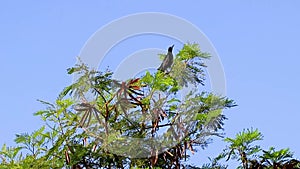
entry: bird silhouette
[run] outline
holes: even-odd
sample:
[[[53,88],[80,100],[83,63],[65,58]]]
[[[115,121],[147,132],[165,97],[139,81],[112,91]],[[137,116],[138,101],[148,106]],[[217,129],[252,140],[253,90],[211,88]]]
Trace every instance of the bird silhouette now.
[[[169,67],[170,69],[173,63],[173,56],[172,52],[174,45],[173,45],[168,48],[168,52],[163,61],[158,69],[159,70],[165,72]]]

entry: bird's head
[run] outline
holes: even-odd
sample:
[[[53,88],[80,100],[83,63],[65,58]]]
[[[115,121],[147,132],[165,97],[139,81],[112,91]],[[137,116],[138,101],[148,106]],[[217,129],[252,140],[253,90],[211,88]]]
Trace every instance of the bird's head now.
[[[168,48],[168,52],[172,52],[174,45],[173,45]]]

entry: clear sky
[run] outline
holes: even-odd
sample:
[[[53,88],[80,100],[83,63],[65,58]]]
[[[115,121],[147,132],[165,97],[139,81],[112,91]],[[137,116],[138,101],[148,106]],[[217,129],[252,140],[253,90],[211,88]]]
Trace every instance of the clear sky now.
[[[52,102],[63,88],[72,82],[72,77],[66,74],[66,69],[74,65],[82,47],[91,35],[104,25],[123,16],[140,12],[163,12],[178,16],[187,20],[195,25],[205,33],[217,50],[222,62],[226,76],[227,88],[227,96],[235,101],[239,106],[225,111],[227,118],[225,129],[226,136],[232,137],[244,128],[256,127],[264,134],[264,140],[259,143],[265,148],[272,146],[279,148],[284,148],[288,147],[295,152],[295,157],[300,158],[300,146],[299,123],[300,116],[299,105],[300,83],[299,72],[300,54],[299,50],[300,38],[300,1],[293,0],[283,1],[276,0],[272,1],[263,0],[225,1],[163,1],[159,0],[133,2],[128,0],[108,1],[60,1],[56,0],[44,2],[40,1],[13,1],[0,1],[0,75],[1,80],[0,87],[0,106],[0,144],[14,145],[13,140],[16,133],[30,132],[38,128],[43,123],[33,113],[45,107],[35,100],[40,99]],[[120,47],[116,54],[125,53],[131,53],[133,49],[137,50],[141,47],[153,47],[163,49],[170,44],[174,43],[172,39],[163,38],[163,42],[156,38],[146,43],[134,39],[125,47]],[[224,146],[218,140],[204,152],[200,152],[194,161],[213,155]]]

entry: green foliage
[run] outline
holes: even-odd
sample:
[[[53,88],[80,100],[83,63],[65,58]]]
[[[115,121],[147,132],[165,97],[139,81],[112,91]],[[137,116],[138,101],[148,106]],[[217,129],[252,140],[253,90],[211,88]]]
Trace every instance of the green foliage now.
[[[147,72],[141,77],[124,81],[112,80],[112,74],[109,70],[101,71],[91,70],[82,63],[77,64],[71,68],[67,69],[68,74],[77,75],[74,83],[64,88],[54,103],[38,100],[47,107],[33,114],[44,121],[45,125],[31,133],[17,134],[15,140],[17,147],[3,146],[0,152],[0,168],[110,168],[200,168],[190,165],[182,163],[191,156],[186,152],[194,154],[201,148],[205,148],[211,141],[211,136],[223,137],[222,130],[226,117],[222,114],[222,110],[236,106],[233,100],[197,89],[189,92],[181,98],[177,95],[183,93],[183,88],[193,85],[197,87],[204,85],[205,77],[205,67],[203,59],[209,59],[210,55],[201,51],[198,44],[185,44],[176,56],[170,72],[166,73],[160,71],[153,73]],[[259,130],[247,129],[237,134],[235,138],[227,138],[223,140],[230,145],[217,158],[211,159],[211,164],[206,164],[201,168],[228,168],[218,161],[224,158],[241,161],[244,168],[253,165],[253,160],[261,150],[259,146],[252,143],[263,138]],[[268,166],[298,165],[297,161],[292,161],[292,153],[287,149],[276,151],[272,148],[267,151],[263,151],[263,155],[258,157],[262,160],[256,164]],[[165,138],[161,142],[159,138]]]
[[[16,136],[15,143],[23,145],[19,148],[21,148],[25,149],[29,151],[33,157],[36,157],[44,151],[47,151],[47,149],[44,149],[43,146],[45,144],[45,140],[48,135],[47,134],[49,133],[44,134],[45,126],[44,126],[39,129],[40,130],[35,131],[30,135],[26,133],[22,134],[17,134]]]
[[[253,143],[262,140],[263,138],[262,134],[256,129],[244,129],[243,131],[238,133],[235,138],[225,138],[224,141],[229,144],[217,157],[211,160],[211,163],[203,165],[203,168],[227,168],[226,164],[221,164],[220,161],[224,159],[229,160],[237,160],[242,164],[237,168],[250,169],[257,169],[261,168],[270,169],[280,168],[293,169],[300,168],[300,161],[293,159],[293,153],[291,153],[289,149],[282,149],[276,152],[274,147],[272,147],[266,151],[261,149],[259,145]]]
[[[199,45],[195,43],[193,44],[185,44],[183,47],[176,56],[175,60],[174,58],[174,63],[172,67],[172,71],[170,72],[170,76],[174,78],[179,86],[184,86],[186,87],[190,85],[198,86],[199,85],[204,85],[205,77],[205,73],[204,68],[205,70],[206,66],[204,63],[203,59],[209,59],[210,55],[207,53],[203,53],[200,49]]]
[[[196,57],[205,58],[205,59],[210,58],[210,54],[201,52],[199,44],[193,43],[194,44],[188,43],[186,45],[185,43],[182,49],[181,49],[177,55],[178,56],[179,56],[178,60],[188,60],[192,59]]]
[[[112,72],[111,72],[107,70],[105,72],[101,72],[93,70],[89,70],[89,68],[84,64],[80,62],[80,64],[76,64],[74,67],[70,68],[67,69],[68,73],[69,74],[73,74],[77,76],[76,82],[69,86],[65,87],[63,91],[59,94],[58,99],[59,100],[63,98],[68,94],[72,95],[73,93],[75,98],[78,98],[83,97],[83,94],[89,91],[95,93],[102,94],[102,92],[106,92],[110,90],[110,87],[112,87],[112,80],[111,78]]]
[[[279,150],[280,151],[275,151],[275,149],[274,147],[270,147],[268,151],[263,150],[263,155],[261,156],[262,160],[265,165],[269,165],[275,167],[279,167],[283,165],[285,163],[292,159],[293,155],[293,154],[288,148]]]
[[[244,130],[236,135],[236,138],[225,138],[224,141],[230,144],[226,151],[225,149],[225,154],[223,155],[228,156],[227,159],[227,160],[232,159],[237,159],[242,162],[244,168],[248,166],[249,160],[249,156],[251,156],[260,151],[260,146],[256,145],[252,145],[253,142],[260,140],[262,140],[263,136],[262,135],[258,130],[259,129],[252,130],[254,129],[246,129],[248,130]]]
[[[0,156],[2,161],[3,167],[8,168],[7,166],[11,165],[15,165],[21,157],[21,155],[18,156],[18,154],[22,148],[20,147],[15,147],[17,148],[11,147],[7,147],[5,143],[2,147],[1,151],[0,152]],[[16,166],[18,166],[17,164]]]
[[[204,65],[202,59],[210,58],[208,54],[201,52],[198,44],[186,44],[178,54],[170,73],[166,74],[160,71],[153,74],[148,72],[142,77],[121,82],[112,78],[112,73],[108,70],[103,72],[89,69],[82,62],[67,70],[68,74],[77,75],[74,83],[66,87],[59,95],[54,104],[44,101],[38,100],[48,107],[44,110],[39,111],[34,114],[40,117],[45,122],[44,126],[30,134],[26,133],[16,135],[17,148],[9,148],[5,146],[1,152],[3,158],[1,165],[10,168],[21,166],[27,168],[78,168],[82,167],[89,168],[120,168],[126,167],[147,168],[151,167],[164,168],[169,168],[181,166],[181,160],[189,158],[187,151],[195,152],[197,146],[205,147],[208,143],[209,136],[215,135],[220,136],[218,132],[222,127],[225,117],[221,113],[222,109],[235,106],[234,101],[205,92],[193,91],[193,94],[189,94],[182,100],[177,97],[177,93],[190,84],[197,86],[204,84]],[[162,134],[165,138],[165,145],[175,144],[159,155],[155,147],[138,150],[136,144],[127,144],[128,139],[137,138],[147,140],[160,137],[158,133],[162,129],[168,132]],[[131,154],[123,155],[111,153],[109,148],[113,146],[118,148],[114,152],[123,152],[146,153],[146,158],[138,159],[130,158]],[[161,144],[156,141],[152,144]]]
[[[233,155],[232,158],[235,159],[236,159],[236,154],[240,155],[243,153],[250,155],[254,154],[260,151],[260,148],[261,147],[252,145],[253,142],[255,141],[262,140],[263,136],[262,135],[258,130],[259,129],[252,130],[254,129],[246,129],[248,130],[244,130],[236,135],[236,138],[225,138],[224,141],[229,143],[230,145],[229,147],[230,151],[228,155],[228,158],[230,158],[232,154]]]

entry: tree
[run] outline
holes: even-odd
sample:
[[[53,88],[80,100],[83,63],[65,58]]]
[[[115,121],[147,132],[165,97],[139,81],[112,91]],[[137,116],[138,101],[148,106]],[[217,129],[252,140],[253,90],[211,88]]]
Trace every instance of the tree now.
[[[261,150],[259,145],[253,145],[251,144],[255,141],[262,140],[262,134],[257,130],[247,129],[237,134],[235,139],[231,138],[228,138],[224,139],[224,141],[230,143],[230,146],[228,148],[227,153],[224,154],[227,156],[228,156],[227,161],[231,158],[232,159],[237,159],[242,162],[243,168],[249,168],[248,166],[250,162],[249,158],[254,155]]]
[[[212,160],[212,163],[203,166],[209,166],[206,168],[227,168],[225,164],[221,165],[219,161],[225,158],[227,162],[230,159],[239,161],[242,165],[237,168],[248,169],[296,169],[300,168],[300,161],[293,158],[293,153],[288,149],[282,149],[276,152],[274,147],[269,148],[269,150],[265,150],[261,149],[259,145],[254,144],[254,142],[258,141],[263,139],[263,135],[256,129],[244,129],[243,131],[237,134],[235,138],[230,138],[228,137],[223,140],[229,144],[223,151],[219,156]]]
[[[233,100],[210,93],[199,90],[198,86],[204,85],[205,76],[204,72],[205,66],[203,60],[210,58],[209,54],[201,52],[198,44],[185,44],[176,56],[171,70],[167,73],[161,71],[155,72],[147,72],[141,76],[122,82],[112,78],[112,72],[108,70],[102,71],[91,70],[83,63],[77,64],[73,67],[68,69],[68,74],[77,74],[78,78],[74,83],[64,89],[58,96],[57,100],[53,103],[39,100],[42,104],[46,105],[46,109],[37,112],[33,115],[39,116],[45,122],[43,126],[30,134],[26,133],[16,135],[16,147],[9,147],[3,144],[0,154],[0,168],[9,169],[34,168],[69,168],[76,169],[87,168],[161,168],[218,169],[226,169],[228,166],[226,161],[237,160],[241,165],[237,168],[252,169],[270,168],[293,169],[300,168],[300,161],[294,158],[292,152],[288,149],[283,149],[276,151],[274,147],[263,151],[260,146],[253,143],[263,139],[262,134],[256,129],[246,129],[237,134],[235,138],[225,138],[224,140],[228,145],[219,156],[210,159],[211,164],[205,164],[201,167],[193,166],[183,162],[201,148],[205,148],[211,141],[211,136],[223,137],[221,131],[226,118],[222,113],[223,109],[236,106]],[[183,94],[183,88],[193,85],[197,88]]]
[[[235,106],[233,100],[204,91],[200,91],[198,87],[204,84],[205,76],[204,72],[205,66],[203,60],[210,57],[208,53],[203,53],[197,44],[185,44],[176,56],[170,72],[166,73],[161,71],[155,72],[146,72],[143,76],[122,82],[112,78],[112,72],[108,70],[103,71],[91,70],[83,63],[77,64],[73,67],[68,69],[68,74],[76,74],[80,77],[72,84],[64,89],[54,103],[39,101],[48,107],[44,110],[36,112],[35,115],[39,116],[46,124],[31,134],[17,134],[15,141],[18,147],[10,148],[4,145],[1,152],[1,168],[154,168],[182,168],[189,167],[181,162],[189,158],[188,151],[194,154],[199,147],[205,148],[211,141],[211,136],[223,136],[220,132],[223,128],[223,123],[226,118],[222,113],[223,109]],[[197,88],[186,94],[182,92],[184,88],[192,85]]]

